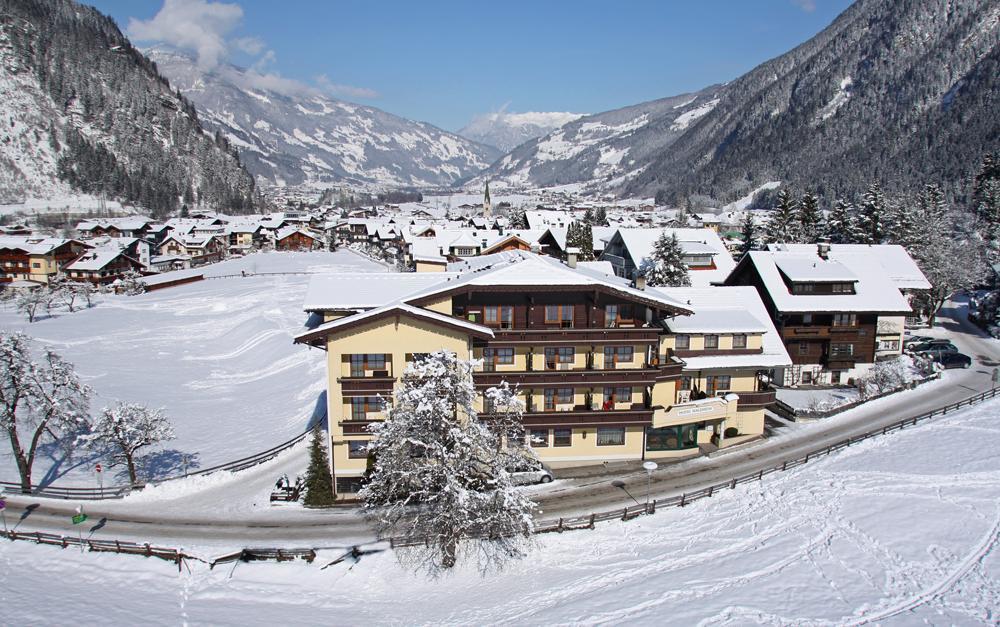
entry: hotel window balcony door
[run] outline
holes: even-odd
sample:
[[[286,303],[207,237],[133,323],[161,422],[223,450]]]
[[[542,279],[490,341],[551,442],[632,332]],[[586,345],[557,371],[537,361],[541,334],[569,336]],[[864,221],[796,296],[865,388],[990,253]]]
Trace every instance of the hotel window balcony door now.
[[[514,348],[485,348],[483,352],[483,372],[492,372],[496,371],[498,365],[510,365],[514,364]]]
[[[557,324],[562,328],[573,328],[574,316],[574,305],[564,304],[566,305],[545,305],[545,325]]]
[[[605,369],[613,369],[617,368],[618,364],[632,364],[634,357],[634,348],[631,346],[619,346],[617,347],[605,347],[604,352]]]
[[[485,306],[483,312],[486,326],[503,329],[513,329],[513,306]]]
[[[547,347],[545,350],[545,368],[548,370],[566,370],[571,369],[575,360],[575,351],[573,347]]]

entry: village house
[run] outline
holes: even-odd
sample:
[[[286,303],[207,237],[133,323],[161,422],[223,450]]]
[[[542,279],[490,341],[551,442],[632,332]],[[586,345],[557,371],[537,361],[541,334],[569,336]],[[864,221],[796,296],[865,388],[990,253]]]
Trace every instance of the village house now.
[[[317,250],[323,248],[323,242],[322,238],[297,226],[290,226],[276,232],[275,247],[278,250],[289,251],[300,251]]]
[[[210,235],[170,235],[158,246],[158,257],[169,257],[186,256],[190,261],[190,268],[219,261],[223,258],[225,246],[224,241],[218,237]]]
[[[890,358],[900,355],[905,317],[911,313],[910,305],[876,255],[858,248],[841,252],[834,260],[829,244],[820,244],[788,250],[753,251],[742,258],[726,281],[726,285],[751,285],[757,289],[784,342],[793,364],[778,375],[778,382],[783,385],[845,384],[867,371],[877,360]]]
[[[582,466],[617,461],[684,457],[759,437],[763,430],[763,407],[774,400],[767,373],[790,362],[753,288],[724,288],[719,296],[693,290],[670,293],[581,267],[571,268],[555,259],[521,251],[510,251],[496,255],[470,258],[452,265],[462,272],[322,276],[312,280],[304,308],[323,317],[320,324],[294,341],[327,351],[331,462],[338,494],[353,494],[359,489],[367,464],[368,425],[384,418],[383,400],[390,398],[406,367],[425,353],[443,349],[478,361],[473,381],[480,394],[477,411],[488,411],[481,393],[505,381],[516,388],[525,408],[526,441],[550,467]]]
[[[669,228],[665,229],[647,228],[636,229],[630,228],[620,228],[608,239],[600,259],[611,262],[618,276],[634,279],[637,275],[643,260],[651,256],[656,241],[665,231],[668,236],[672,233],[676,235],[683,251],[683,260],[688,269],[692,285],[704,287],[723,282],[735,265],[732,257],[716,231],[706,228]]]
[[[110,245],[86,251],[64,267],[63,272],[70,279],[76,281],[86,281],[100,285],[109,285],[129,271],[141,272],[144,268],[141,262],[129,256],[124,249],[114,245]]]
[[[56,238],[27,236],[0,236],[0,282],[9,282],[17,280],[24,280],[39,283],[46,283],[62,270],[64,266],[75,259],[90,246],[77,240]]]

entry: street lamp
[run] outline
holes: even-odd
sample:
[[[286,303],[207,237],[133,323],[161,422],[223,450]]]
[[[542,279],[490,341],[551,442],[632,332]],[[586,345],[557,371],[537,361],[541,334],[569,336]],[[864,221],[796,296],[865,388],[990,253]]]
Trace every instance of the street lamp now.
[[[650,494],[651,478],[652,472],[658,468],[657,463],[652,461],[647,461],[643,463],[643,467],[647,472],[647,480],[646,503],[646,510],[648,513],[649,507],[649,498]]]

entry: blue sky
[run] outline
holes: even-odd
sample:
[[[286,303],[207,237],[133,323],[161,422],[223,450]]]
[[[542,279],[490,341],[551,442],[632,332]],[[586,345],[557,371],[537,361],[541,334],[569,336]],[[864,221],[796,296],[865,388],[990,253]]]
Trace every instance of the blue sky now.
[[[227,61],[254,68],[257,73],[291,89],[317,89],[343,99],[368,104],[405,117],[457,130],[477,115],[499,110],[597,112],[690,91],[733,79],[762,62],[788,50],[819,32],[850,4],[850,0],[660,0],[578,1],[571,2],[506,0],[502,2],[452,1],[232,0],[90,0],[100,10],[111,15],[139,46],[161,41],[195,51],[205,68]]]

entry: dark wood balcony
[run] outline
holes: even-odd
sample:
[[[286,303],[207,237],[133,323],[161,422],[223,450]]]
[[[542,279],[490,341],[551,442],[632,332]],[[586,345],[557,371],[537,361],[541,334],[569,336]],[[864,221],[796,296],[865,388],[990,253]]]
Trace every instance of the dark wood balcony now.
[[[370,431],[368,429],[369,425],[383,421],[381,420],[366,420],[345,420],[338,423],[341,427],[344,435],[370,435]]]
[[[525,427],[560,427],[613,426],[647,426],[652,424],[653,409],[644,407],[640,405],[633,405],[633,409],[621,410],[595,410],[589,409],[584,406],[576,406],[570,411],[530,411],[523,414],[522,423]]]
[[[739,397],[738,408],[743,409],[754,409],[767,406],[774,403],[776,399],[776,393],[774,389],[752,392],[732,392]]]
[[[371,396],[379,394],[384,396],[391,395],[395,379],[394,377],[384,376],[377,377],[343,377],[336,379],[341,385],[342,396]]]
[[[504,345],[534,345],[557,344],[569,345],[578,344],[617,344],[658,343],[659,329],[649,327],[631,328],[553,328],[533,329],[496,330],[494,339],[489,344]]]
[[[519,384],[526,387],[547,385],[564,386],[647,385],[653,385],[662,370],[652,367],[628,369],[624,368],[607,370],[582,368],[570,370],[495,371],[473,372],[473,378],[476,388],[485,388],[500,385],[503,380],[511,384]]]

